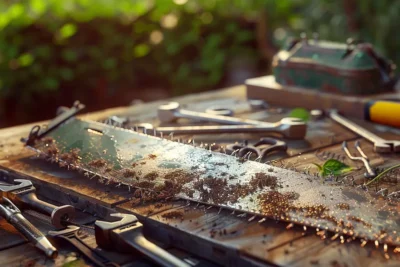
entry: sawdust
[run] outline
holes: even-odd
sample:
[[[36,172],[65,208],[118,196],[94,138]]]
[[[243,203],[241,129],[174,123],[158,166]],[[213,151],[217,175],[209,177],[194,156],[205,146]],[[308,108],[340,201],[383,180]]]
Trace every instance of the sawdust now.
[[[258,196],[258,200],[260,201],[261,209],[262,213],[268,216],[274,217],[275,218],[286,217],[288,212],[294,207],[292,194],[288,193],[282,193],[275,191],[269,191]]]
[[[149,159],[153,160],[157,158],[157,155],[153,154],[149,154],[148,156],[148,160]]]
[[[339,203],[338,205],[337,203],[337,207],[342,210],[350,210],[350,205],[346,203]]]
[[[44,145],[48,145],[53,144],[55,143],[55,139],[51,137],[44,137],[40,139],[40,142],[44,144]]]
[[[88,164],[89,166],[99,168],[103,167],[107,165],[107,161],[103,159],[97,159],[90,161]]]
[[[150,181],[155,181],[153,180],[157,179],[158,175],[158,173],[154,171],[155,172],[151,172],[145,175],[143,178]]]
[[[170,211],[172,212],[165,213],[161,215],[163,218],[170,219],[179,219],[183,218],[183,212],[181,211]]]
[[[347,218],[352,221],[354,221],[360,223],[369,228],[372,226],[370,223],[368,223],[361,218],[354,216],[348,216]]]
[[[45,152],[48,157],[55,157],[59,154],[59,150],[57,146],[53,143],[49,145],[46,145],[46,147]]]
[[[131,178],[136,176],[136,171],[135,171],[131,169],[125,168],[127,169],[123,169],[122,172],[123,177],[127,178]]]
[[[79,155],[80,153],[80,149],[78,148],[74,148],[69,152],[61,154],[59,158],[64,161],[68,163],[68,164],[72,164],[74,165],[78,164],[81,158]]]
[[[275,189],[276,189],[278,185],[277,178],[273,176],[263,173],[259,172],[261,173],[256,173],[252,178],[250,182],[250,184],[255,190],[258,186],[258,188],[262,189],[266,187],[269,187],[274,190]]]
[[[194,182],[193,188],[200,192],[200,197],[202,201],[207,202],[211,200],[214,204],[226,204],[227,202],[236,203],[239,199],[247,196],[255,192],[260,189],[264,189],[268,187],[274,190],[278,185],[277,178],[273,176],[262,173],[256,173],[252,178],[249,183],[243,184],[238,183],[234,184],[228,184],[227,179],[216,178],[212,177],[208,177],[203,179],[199,179]]]

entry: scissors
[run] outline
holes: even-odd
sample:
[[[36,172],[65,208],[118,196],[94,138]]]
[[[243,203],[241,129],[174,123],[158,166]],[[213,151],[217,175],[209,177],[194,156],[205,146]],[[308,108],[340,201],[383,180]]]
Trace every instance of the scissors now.
[[[241,157],[246,157],[250,158],[254,154],[258,157],[254,160],[264,161],[268,155],[275,151],[287,151],[287,146],[286,142],[272,138],[261,138],[258,142],[253,145],[249,144],[247,140],[241,144],[236,143],[234,144],[228,144],[226,147],[226,151],[228,154],[237,155]]]

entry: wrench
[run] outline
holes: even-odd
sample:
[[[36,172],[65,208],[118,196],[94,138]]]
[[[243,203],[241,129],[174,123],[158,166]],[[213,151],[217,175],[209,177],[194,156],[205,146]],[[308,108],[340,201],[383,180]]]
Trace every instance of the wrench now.
[[[39,230],[23,216],[20,210],[7,198],[3,196],[2,201],[3,203],[0,204],[0,216],[4,217],[4,218],[31,242],[32,242],[34,246],[41,250],[45,253],[47,257],[55,259],[58,255],[57,249],[53,246],[40,230]]]
[[[36,190],[31,181],[24,179],[15,179],[14,182],[16,184],[6,185],[0,185],[0,195],[8,198],[15,202],[19,206],[23,208],[27,207],[36,211],[51,215],[51,221],[54,226],[58,228],[63,228],[65,221],[72,220],[75,215],[75,208],[69,205],[60,206],[56,206],[38,199],[35,193]]]
[[[241,125],[257,125],[264,124],[265,122],[247,119],[238,118],[212,114],[192,111],[181,109],[179,103],[175,102],[170,102],[170,103],[159,106],[158,111],[158,117],[161,123],[167,123],[175,121],[179,118],[185,118],[205,121],[209,122],[213,122],[222,124]]]
[[[87,234],[83,233],[80,233],[80,227],[72,225],[68,225],[68,227],[64,229],[57,231],[48,231],[48,235],[54,238],[60,239],[65,241],[69,243],[77,249],[91,261],[97,266],[103,267],[118,266],[115,262],[110,262],[107,258],[102,255],[101,251],[91,248],[88,244],[84,242],[83,237]]]
[[[337,110],[332,110],[329,112],[330,118],[342,125],[373,143],[375,152],[383,153],[396,152],[400,152],[400,141],[396,140],[386,140],[363,128],[355,123],[340,115]]]
[[[97,220],[95,223],[95,235],[97,244],[104,249],[116,249],[124,251],[129,251],[140,252],[160,265],[170,267],[174,266],[179,267],[190,267],[190,265],[157,246],[145,238],[142,233],[143,226],[134,215],[119,213],[111,214],[112,217],[119,218],[119,221],[110,222]]]
[[[155,135],[160,133],[165,134],[171,133],[176,134],[198,134],[221,133],[244,133],[259,132],[263,133],[268,132],[272,132],[279,133],[288,138],[293,139],[302,139],[306,136],[307,127],[306,123],[300,119],[296,118],[286,118],[274,123],[265,123],[254,125],[224,125],[202,126],[189,126],[167,127],[160,127],[154,128],[151,124],[147,123],[139,124],[136,126],[139,128],[143,128],[145,133],[147,134],[152,131],[153,131]]]

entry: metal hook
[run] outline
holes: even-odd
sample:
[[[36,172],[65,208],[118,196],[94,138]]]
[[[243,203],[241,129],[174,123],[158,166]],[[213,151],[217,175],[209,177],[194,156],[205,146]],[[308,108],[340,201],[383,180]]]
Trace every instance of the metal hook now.
[[[342,144],[342,147],[345,152],[350,159],[354,161],[362,161],[367,171],[364,175],[365,177],[370,179],[376,177],[376,173],[369,163],[369,160],[365,153],[362,150],[358,141],[355,142],[355,146],[361,155],[361,157],[356,157],[352,156],[347,147],[347,143],[345,140]]]

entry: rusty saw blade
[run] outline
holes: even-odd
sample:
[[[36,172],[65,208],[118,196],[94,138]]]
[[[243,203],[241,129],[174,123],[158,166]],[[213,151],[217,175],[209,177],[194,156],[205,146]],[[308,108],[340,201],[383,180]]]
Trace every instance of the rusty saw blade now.
[[[394,199],[376,198],[364,189],[353,186],[324,181],[320,178],[236,157],[199,148],[186,144],[176,142],[96,122],[72,118],[31,145],[40,156],[56,162],[61,166],[84,171],[86,176],[97,177],[106,183],[123,184],[136,189],[133,194],[138,201],[157,201],[177,197],[232,209],[289,222],[314,227],[323,232],[327,230],[336,233],[332,238],[345,236],[356,237],[380,243],[400,245],[400,238],[398,234],[400,229],[399,202]]]

